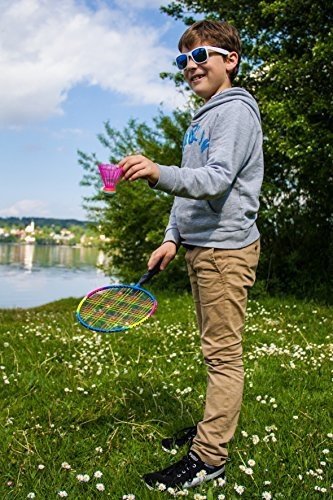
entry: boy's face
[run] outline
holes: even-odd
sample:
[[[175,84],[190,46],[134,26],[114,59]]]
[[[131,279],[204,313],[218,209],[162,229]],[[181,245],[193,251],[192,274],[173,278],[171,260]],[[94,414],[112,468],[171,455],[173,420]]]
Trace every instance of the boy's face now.
[[[229,55],[224,57],[220,54],[215,52],[209,51],[209,58],[205,63],[197,64],[190,56],[187,65],[183,72],[185,80],[196,94],[207,101],[214,95],[226,89],[231,87],[231,83],[228,72],[236,66],[238,61],[238,56],[236,52],[230,52]],[[200,46],[211,45],[209,42],[201,42],[189,47],[182,47],[182,53],[188,52]]]

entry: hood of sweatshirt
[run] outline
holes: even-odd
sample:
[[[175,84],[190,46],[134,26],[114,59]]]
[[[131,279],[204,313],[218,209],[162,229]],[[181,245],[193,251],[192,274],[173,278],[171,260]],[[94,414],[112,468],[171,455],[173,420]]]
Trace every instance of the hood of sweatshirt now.
[[[195,112],[193,119],[194,122],[198,120],[208,111],[215,107],[234,100],[240,100],[250,107],[250,108],[261,124],[260,112],[257,104],[255,100],[249,92],[242,88],[238,87],[229,88],[214,96]]]

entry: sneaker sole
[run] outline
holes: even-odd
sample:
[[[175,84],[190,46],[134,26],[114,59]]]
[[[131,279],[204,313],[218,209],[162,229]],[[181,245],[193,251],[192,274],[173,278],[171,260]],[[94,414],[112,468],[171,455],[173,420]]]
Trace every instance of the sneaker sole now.
[[[221,470],[217,471],[214,473],[207,475],[202,478],[194,478],[191,482],[187,482],[182,485],[171,486],[173,487],[171,488],[184,489],[193,488],[205,482],[207,482],[220,476],[223,475],[223,479],[225,479],[225,467]],[[160,491],[162,492],[167,490],[167,488],[164,490],[158,490],[158,488],[150,485],[143,479],[143,481],[148,489],[151,491]]]
[[[205,482],[207,482],[220,476],[223,475],[223,478],[225,478],[225,468],[223,468],[223,469],[207,475],[202,478],[194,478],[191,482],[187,482],[182,485],[181,488],[192,488],[197,486]]]

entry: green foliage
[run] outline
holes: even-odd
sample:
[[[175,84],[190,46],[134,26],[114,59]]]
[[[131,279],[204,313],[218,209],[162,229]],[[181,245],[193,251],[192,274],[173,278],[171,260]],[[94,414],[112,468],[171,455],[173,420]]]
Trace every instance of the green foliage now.
[[[333,268],[332,254],[333,246],[333,180],[332,171],[333,117],[332,110],[333,6],[330,2],[306,0],[302,2],[295,0],[231,0],[227,2],[211,0],[179,0],[161,10],[189,25],[201,14],[202,18],[225,19],[239,29],[243,43],[243,62],[238,82],[254,94],[259,103],[262,115],[265,138],[264,148],[266,168],[259,224],[261,229],[264,255],[259,270],[259,278],[266,280],[267,288],[272,291],[291,292],[301,296],[316,296],[332,302]]]
[[[300,297],[316,297],[328,302],[333,300],[333,182],[332,170],[333,118],[332,114],[333,8],[330,2],[306,0],[302,2],[295,0],[231,0],[227,2],[212,0],[180,0],[162,8],[164,12],[189,24],[199,17],[228,20],[239,29],[243,43],[243,56],[240,75],[235,83],[247,88],[257,99],[262,113],[264,136],[265,172],[258,223],[262,237],[262,256],[257,277],[268,291],[275,293],[292,293]],[[131,260],[127,264],[142,266],[150,251],[160,240],[170,204],[163,196],[136,184],[137,193],[133,193],[130,186],[121,186],[119,200],[108,201],[109,212],[103,211],[103,224],[109,217],[108,234],[116,237],[112,254],[121,272],[125,272],[127,255]],[[176,111],[171,118],[160,115],[155,121],[155,130],[132,121],[122,134],[106,126],[107,137],[99,137],[117,159],[136,149],[164,164],[180,164],[181,137],[190,119],[190,108],[199,104],[197,99],[191,98],[187,112]],[[85,165],[90,164],[84,183],[97,183],[92,171],[96,158],[83,155]],[[179,89],[186,89],[179,72],[173,75],[162,73],[162,78],[171,78]],[[144,216],[155,209],[155,220],[147,224]],[[114,227],[112,219],[123,223],[123,231]],[[134,228],[130,221],[134,214],[138,223]],[[101,215],[95,209],[91,212],[100,219]],[[118,213],[123,207],[128,212],[124,215]],[[128,235],[128,227],[136,234]],[[130,202],[139,204],[130,207]]]
[[[74,219],[59,219],[37,218],[18,218],[13,217],[9,218],[0,218],[0,242],[9,243],[25,243],[28,236],[33,238],[33,242],[39,245],[74,245],[78,244],[83,245],[98,245],[98,238],[95,232],[94,235],[86,222],[73,220]],[[33,220],[34,226],[33,232],[25,229]],[[82,240],[83,235],[85,241]]]
[[[175,457],[161,449],[161,439],[188,425],[192,425],[202,418],[206,378],[206,370],[201,352],[192,299],[189,294],[158,292],[159,307],[154,316],[141,327],[126,333],[101,336],[83,329],[73,319],[78,300],[67,299],[29,310],[16,309],[0,310],[0,369],[1,375],[0,438],[4,452],[0,456],[0,499],[5,500],[24,500],[31,491],[35,493],[37,499],[57,499],[59,491],[66,491],[70,500],[89,500],[104,498],[118,500],[131,493],[139,500],[165,500],[172,497],[166,493],[148,490],[141,480],[142,474],[167,466],[180,458],[187,449],[181,448]],[[332,308],[288,300],[269,299],[249,302],[244,338],[244,358],[246,373],[244,399],[238,430],[229,447],[231,461],[227,466],[227,484],[223,487],[209,483],[189,491],[188,500],[199,494],[216,500],[221,493],[228,499],[240,498],[234,489],[235,483],[245,486],[244,499],[261,499],[265,490],[275,499],[303,499],[331,498],[332,436],[331,394],[332,382],[332,346],[330,339],[333,316]],[[242,472],[250,459],[256,461],[251,475]],[[77,474],[89,474],[90,481],[82,483],[77,479]],[[104,483],[105,493],[96,490],[97,483]],[[102,471],[102,478],[94,478],[95,471]],[[315,487],[326,488],[326,493],[317,491]],[[63,466],[64,461],[70,465],[70,470]]]
[[[97,193],[91,198],[86,199],[86,207],[99,232],[105,236],[104,250],[109,258],[109,267],[107,272],[112,275],[119,274],[125,281],[135,281],[145,271],[150,254],[162,241],[173,198],[156,190],[150,189],[144,181],[132,183],[120,182],[117,187],[117,194],[108,197],[99,191],[101,184],[96,166],[98,162],[96,156],[79,152],[79,161],[85,171],[82,183],[86,185],[93,185]],[[97,137],[108,151],[108,161],[115,163],[125,156],[134,152],[140,152],[158,163],[170,165],[180,165],[181,159],[182,139],[189,120],[189,112],[181,112],[177,110],[170,117],[161,113],[155,120],[155,127],[151,128],[147,124],[131,120],[122,132],[113,129],[109,123],[105,123],[105,131]],[[181,288],[188,287],[184,261],[178,258],[169,269],[156,280],[161,287]]]

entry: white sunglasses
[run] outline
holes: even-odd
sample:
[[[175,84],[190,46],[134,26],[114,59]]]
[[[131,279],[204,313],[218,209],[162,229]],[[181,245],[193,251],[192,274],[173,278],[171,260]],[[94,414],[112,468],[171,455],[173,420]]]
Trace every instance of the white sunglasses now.
[[[227,55],[231,52],[217,47],[209,46],[202,46],[196,48],[189,52],[180,54],[176,58],[176,62],[177,66],[180,70],[184,70],[187,67],[190,56],[196,64],[202,64],[206,62],[209,58],[209,51],[217,52],[223,55]]]

